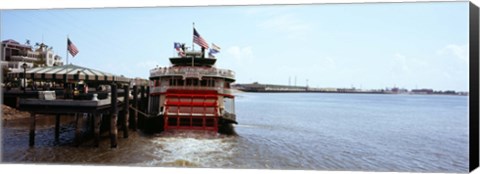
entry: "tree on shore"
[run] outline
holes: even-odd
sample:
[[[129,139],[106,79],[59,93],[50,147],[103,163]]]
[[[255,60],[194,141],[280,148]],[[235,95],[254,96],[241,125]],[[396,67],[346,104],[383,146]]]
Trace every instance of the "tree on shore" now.
[[[46,56],[45,54],[41,54],[40,53],[39,58],[36,62],[35,60],[33,67],[39,67],[43,65],[43,67],[46,63]],[[48,45],[47,45],[43,43],[37,43],[39,42],[35,43],[35,47],[38,47],[34,50],[37,52],[42,52],[47,50],[48,48],[49,50]]]

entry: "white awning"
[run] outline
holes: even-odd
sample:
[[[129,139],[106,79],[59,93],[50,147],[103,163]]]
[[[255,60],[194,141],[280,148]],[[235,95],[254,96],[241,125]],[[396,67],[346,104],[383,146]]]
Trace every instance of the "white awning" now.
[[[118,76],[113,74],[100,71],[71,64],[62,66],[42,67],[38,67],[26,69],[26,78],[36,80],[59,81],[73,81],[80,80],[100,82],[123,82],[128,83],[132,79],[122,76]],[[19,72],[12,72],[8,73],[8,76],[11,77],[24,78],[23,71]]]

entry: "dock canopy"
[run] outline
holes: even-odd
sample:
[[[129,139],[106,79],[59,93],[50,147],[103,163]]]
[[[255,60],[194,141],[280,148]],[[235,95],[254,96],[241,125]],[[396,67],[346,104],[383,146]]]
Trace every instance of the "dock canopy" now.
[[[129,83],[130,79],[122,76],[118,76],[113,74],[100,71],[92,69],[71,64],[67,65],[59,66],[41,67],[38,67],[26,69],[26,78],[29,79],[41,81],[75,81],[82,80],[94,82],[100,82],[98,83],[104,82],[106,83],[115,81],[116,82]],[[13,78],[17,77],[18,78],[24,78],[24,72],[22,71],[20,72],[12,72],[8,73],[8,76]]]

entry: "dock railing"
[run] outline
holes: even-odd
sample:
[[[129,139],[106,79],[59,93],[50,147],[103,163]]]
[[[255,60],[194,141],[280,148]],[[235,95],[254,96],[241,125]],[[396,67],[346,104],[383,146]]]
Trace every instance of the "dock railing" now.
[[[232,70],[224,69],[211,68],[197,67],[161,67],[150,70],[150,77],[171,76],[183,76],[184,78],[189,77],[197,77],[199,78],[203,76],[210,76],[223,77],[233,79],[235,78],[235,74]]]
[[[212,87],[194,86],[159,86],[155,87],[151,87],[150,90],[150,94],[166,93],[167,89],[174,89],[191,90],[214,90],[218,92],[220,94],[232,94],[232,93],[231,89],[227,88],[217,87]]]

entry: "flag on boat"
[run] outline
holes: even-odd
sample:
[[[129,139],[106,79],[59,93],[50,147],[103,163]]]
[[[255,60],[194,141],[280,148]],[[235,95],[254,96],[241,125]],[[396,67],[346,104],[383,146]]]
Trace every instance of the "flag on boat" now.
[[[174,42],[174,47],[177,51],[180,56],[184,57],[185,55],[184,50],[182,48],[182,44],[178,43],[179,42]]]
[[[216,53],[220,52],[220,50],[221,48],[213,43],[212,44],[212,50],[216,51]]]
[[[207,49],[208,48],[209,48],[207,43],[199,34],[194,27],[194,31],[193,42],[197,44],[203,48]]]
[[[213,43],[212,44],[212,48],[210,48],[209,52],[209,56],[212,57],[214,57],[214,55],[212,55],[220,52],[220,47],[216,45]]]
[[[75,45],[71,42],[69,38],[67,38],[67,49],[72,56],[75,57],[75,54],[76,56],[79,52],[79,51]]]

